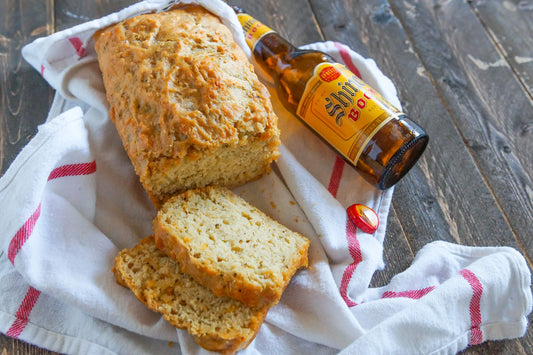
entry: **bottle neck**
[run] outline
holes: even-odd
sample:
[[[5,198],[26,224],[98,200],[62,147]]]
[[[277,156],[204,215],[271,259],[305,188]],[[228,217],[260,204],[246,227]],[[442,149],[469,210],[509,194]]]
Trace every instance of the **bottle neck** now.
[[[274,31],[263,36],[255,45],[252,50],[253,57],[258,65],[269,74],[275,77],[280,75],[286,68],[290,66],[290,61],[292,56],[297,50],[295,47]]]
[[[293,45],[279,35],[279,34],[246,13],[238,12],[238,18],[243,28],[245,39],[252,52],[254,59],[259,66],[271,76],[277,77],[289,63],[289,55],[297,50]]]

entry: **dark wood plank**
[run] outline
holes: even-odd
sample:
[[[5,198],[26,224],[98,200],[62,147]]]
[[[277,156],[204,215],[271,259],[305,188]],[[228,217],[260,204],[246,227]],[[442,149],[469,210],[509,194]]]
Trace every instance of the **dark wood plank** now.
[[[501,235],[499,225],[494,225],[496,233],[489,233],[484,236],[489,244],[513,246],[522,251],[531,265],[532,248],[530,220],[533,215],[531,150],[531,132],[526,128],[531,125],[532,105],[530,97],[514,77],[511,69],[501,61],[503,57],[489,37],[481,23],[475,21],[475,16],[464,2],[444,2],[438,6],[428,0],[422,3],[413,1],[403,2],[392,0],[395,11],[411,35],[415,47],[444,100],[494,197],[494,203],[503,210],[503,215],[510,225],[513,236]],[[523,354],[530,352],[533,345],[533,332],[530,328],[524,338],[503,342],[492,342],[465,351],[471,353],[483,351]],[[472,225],[487,223],[486,219],[476,219],[468,222]],[[477,203],[478,207],[487,208],[488,199],[485,203]],[[403,11],[407,2],[410,11]]]
[[[227,2],[232,5],[237,5],[247,12],[251,14],[260,21],[274,29],[292,43],[297,46],[323,40],[320,29],[314,20],[315,16],[306,0],[281,1],[277,0],[254,1],[238,0],[232,0]]]
[[[54,8],[55,10],[56,25],[55,30],[59,31],[96,18],[99,18],[106,15],[120,10],[139,1],[132,0],[102,0],[80,1],[55,0]]]
[[[390,210],[387,222],[387,230],[386,237],[384,241],[384,246],[383,256],[385,263],[385,269],[376,271],[372,278],[372,282],[370,283],[370,287],[379,287],[387,285],[395,275],[407,269],[413,261],[415,254],[413,249],[406,238],[400,221],[394,209],[390,209]]]
[[[43,355],[53,355],[58,354],[18,340],[4,336],[0,333],[0,355],[20,355],[24,354]]]
[[[533,249],[533,242],[529,237],[531,230],[529,223],[533,218],[533,161],[530,156],[533,146],[531,127],[533,115],[533,102],[515,76],[475,15],[465,2],[444,2],[436,7],[432,1],[405,1],[391,0],[394,11],[408,30],[414,46],[420,55],[424,66],[435,83],[462,137],[495,198],[495,202],[503,211],[512,228],[515,241],[511,244],[507,237],[484,237],[490,242],[518,247],[531,260],[530,253]],[[502,63],[493,66],[485,63]]]
[[[1,99],[0,112],[0,166],[3,173],[7,168],[13,159],[28,142],[35,133],[37,125],[45,120],[53,96],[53,92],[48,85],[33,68],[23,60],[20,53],[22,46],[41,36],[51,33],[53,29],[53,1],[5,0],[0,3],[0,95]]]
[[[494,205],[494,200],[491,192],[485,184],[481,174],[464,143],[463,139],[432,81],[424,72],[424,68],[412,46],[407,35],[386,1],[368,1],[355,8],[345,2],[349,17],[357,24],[358,30],[369,52],[383,70],[396,83],[405,110],[427,130],[431,138],[430,145],[420,162],[406,178],[397,185],[393,205],[402,223],[405,233],[412,238],[411,244],[418,250],[428,242],[439,239],[476,245],[487,245],[486,235],[492,234],[493,228],[499,228],[502,235],[507,237],[503,240],[514,239],[510,228],[498,207]],[[312,1],[320,25],[336,15],[330,12],[333,7],[320,1]],[[479,203],[488,206],[484,211],[476,208]],[[334,33],[325,32],[327,39],[334,39]],[[493,221],[478,225],[477,220]],[[462,174],[452,173],[460,170]],[[401,206],[409,206],[408,210]]]
[[[474,0],[469,2],[472,7],[491,38],[500,49],[505,58],[520,81],[531,97],[533,97],[533,13],[533,3],[530,1],[521,1],[517,0],[509,1],[496,1]]]

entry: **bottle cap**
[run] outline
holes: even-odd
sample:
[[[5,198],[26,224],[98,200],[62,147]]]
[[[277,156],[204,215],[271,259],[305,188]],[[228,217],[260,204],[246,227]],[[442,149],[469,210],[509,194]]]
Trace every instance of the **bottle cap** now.
[[[347,213],[349,217],[359,229],[366,233],[373,234],[377,229],[379,225],[379,221],[378,216],[375,211],[368,207],[364,205],[360,204],[353,204],[347,208]]]

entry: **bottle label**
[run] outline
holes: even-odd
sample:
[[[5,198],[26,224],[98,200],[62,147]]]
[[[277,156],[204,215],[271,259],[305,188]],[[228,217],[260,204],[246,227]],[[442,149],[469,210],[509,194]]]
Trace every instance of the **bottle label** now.
[[[245,13],[240,13],[242,14],[238,14],[238,18],[244,31],[245,39],[248,45],[253,52],[255,45],[262,37],[268,33],[274,32],[272,29]]]
[[[325,62],[316,66],[312,77],[307,83],[302,97],[297,108],[297,115],[301,118],[324,139],[333,146],[355,166],[363,150],[376,133],[388,122],[402,113],[389,103],[380,95],[362,81],[342,64]]]

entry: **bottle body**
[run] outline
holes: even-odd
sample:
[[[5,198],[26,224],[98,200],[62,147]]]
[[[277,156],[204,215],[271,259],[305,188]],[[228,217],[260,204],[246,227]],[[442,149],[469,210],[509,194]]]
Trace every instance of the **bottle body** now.
[[[252,50],[255,61],[265,73],[274,79],[279,99],[288,110],[299,118],[334,149],[368,181],[382,190],[392,186],[405,175],[416,162],[424,150],[428,142],[428,136],[420,127],[388,102],[341,64],[337,63],[328,55],[318,51],[297,49],[271,29],[246,14],[240,13],[239,18],[245,32],[246,41]]]

